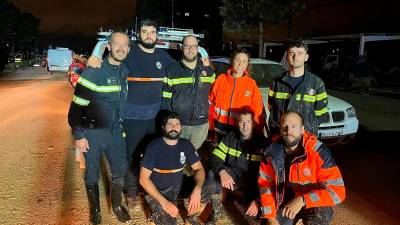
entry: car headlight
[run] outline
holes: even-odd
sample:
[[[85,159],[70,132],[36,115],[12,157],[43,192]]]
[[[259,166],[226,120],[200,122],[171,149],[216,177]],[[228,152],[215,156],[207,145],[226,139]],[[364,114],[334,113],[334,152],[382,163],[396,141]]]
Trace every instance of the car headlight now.
[[[350,118],[351,117],[356,117],[356,111],[354,107],[353,107],[346,109],[347,116]]]

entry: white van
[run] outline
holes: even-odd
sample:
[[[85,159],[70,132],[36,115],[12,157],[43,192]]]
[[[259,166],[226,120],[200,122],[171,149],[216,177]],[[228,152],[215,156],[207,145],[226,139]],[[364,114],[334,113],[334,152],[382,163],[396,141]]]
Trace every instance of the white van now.
[[[359,122],[356,116],[356,112],[353,106],[346,102],[328,94],[328,115],[323,122],[319,125],[318,135],[320,139],[328,139],[334,143],[345,143],[353,139],[358,129]],[[253,79],[255,79],[262,93],[264,105],[267,106],[268,98],[268,90],[274,78],[282,74],[284,70],[283,65],[280,63],[268,60],[251,58],[252,71],[251,75]],[[229,58],[223,57],[212,57],[211,61],[215,69],[216,74],[225,73],[230,66],[230,62]],[[269,117],[269,112],[266,107],[267,115]]]
[[[55,49],[48,49],[47,57],[48,69],[49,72],[52,73],[56,71],[63,72],[68,72],[69,68],[70,64],[71,66],[72,60],[73,52],[67,48],[59,48],[59,47]]]

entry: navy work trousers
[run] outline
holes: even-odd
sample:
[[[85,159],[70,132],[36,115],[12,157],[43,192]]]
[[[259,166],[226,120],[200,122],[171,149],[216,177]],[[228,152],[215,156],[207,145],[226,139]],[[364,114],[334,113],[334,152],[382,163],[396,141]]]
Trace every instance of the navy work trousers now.
[[[106,157],[110,167],[112,179],[114,181],[118,179],[121,180],[125,175],[127,170],[127,166],[125,146],[125,141],[121,129],[114,129],[113,131],[110,129],[88,129],[86,132],[86,136],[89,143],[90,149],[84,154],[86,167],[85,174],[85,185],[92,185],[97,184],[100,177],[100,172],[101,158],[103,152]]]

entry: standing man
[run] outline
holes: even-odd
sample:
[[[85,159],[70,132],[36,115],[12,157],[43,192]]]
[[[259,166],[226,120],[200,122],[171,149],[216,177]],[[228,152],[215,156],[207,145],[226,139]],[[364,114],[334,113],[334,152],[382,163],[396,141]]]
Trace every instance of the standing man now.
[[[181,137],[190,140],[196,150],[200,148],[207,136],[208,132],[208,121],[209,109],[208,94],[211,86],[215,79],[215,74],[210,66],[204,66],[200,59],[198,57],[198,41],[196,37],[192,35],[184,36],[182,48],[183,55],[181,61],[177,61],[171,64],[167,69],[167,79],[164,84],[163,93],[163,108],[179,113],[182,119],[182,130]]]
[[[126,209],[121,204],[121,196],[124,183],[124,178],[127,169],[125,145],[122,129],[122,122],[124,118],[124,107],[126,103],[127,93],[127,85],[126,78],[128,74],[128,69],[122,62],[126,57],[130,49],[129,40],[128,36],[124,33],[120,32],[114,32],[111,36],[107,47],[110,52],[109,56],[103,60],[101,68],[87,68],[81,75],[78,80],[72,102],[70,108],[68,118],[75,140],[75,147],[84,154],[86,166],[85,175],[85,183],[91,210],[90,220],[93,224],[97,224],[101,223],[98,181],[99,179],[101,156],[104,152],[110,166],[112,175],[111,196],[112,208],[119,221],[125,222],[131,219]]]
[[[246,218],[250,221],[258,216],[260,206],[259,203],[259,194],[257,182],[259,167],[262,157],[262,152],[270,143],[264,136],[255,131],[256,125],[254,118],[254,114],[250,111],[245,110],[238,113],[237,130],[232,131],[225,135],[219,143],[218,147],[214,149],[210,157],[210,165],[211,169],[208,174],[206,182],[204,186],[203,196],[210,199],[213,210],[211,221],[215,222],[222,218],[222,189],[225,188],[231,192],[235,192],[240,191],[243,195],[243,202],[241,202],[245,209],[243,213]],[[208,202],[208,199],[204,199],[203,202]]]
[[[195,211],[200,207],[201,191],[205,178],[205,173],[199,157],[192,144],[187,139],[179,138],[181,130],[181,119],[177,113],[171,112],[163,119],[163,136],[151,142],[147,147],[140,173],[140,183],[148,194],[145,199],[149,204],[151,209],[150,222],[153,224],[163,224],[167,225],[176,224],[176,218],[178,211],[176,204],[177,197],[179,193],[183,177],[183,170],[186,165],[191,166],[195,173],[194,177],[195,183],[195,187],[191,194],[189,201],[188,213],[190,214]]]
[[[305,129],[316,135],[318,134],[318,128],[322,118],[327,112],[327,95],[324,83],[319,77],[305,70],[305,63],[309,57],[307,44],[300,40],[298,41],[293,41],[288,45],[286,58],[289,67],[289,71],[285,72],[279,77],[274,80],[268,94],[268,108],[270,112],[269,119],[269,126],[271,134],[279,134],[279,123],[281,115],[287,111],[294,111],[298,112],[303,116]]]
[[[126,195],[130,195],[134,201],[138,194],[138,180],[140,156],[146,145],[152,138],[151,136],[156,132],[156,120],[161,106],[163,82],[165,79],[167,66],[175,61],[162,49],[155,48],[157,41],[157,25],[155,21],[144,19],[139,24],[138,43],[131,46],[132,48],[124,62],[129,69],[128,82],[128,97],[127,104],[125,108],[126,118],[124,122],[124,127],[127,135],[126,140],[126,147],[128,166],[128,171],[126,177],[124,190]],[[100,67],[100,59],[92,55],[89,59],[88,66]],[[94,52],[98,52],[97,45]],[[102,54],[100,49],[100,55]]]
[[[311,133],[305,130],[302,115],[297,112],[289,111],[282,114],[280,125],[280,130],[281,138],[267,149],[265,153],[266,157],[261,163],[258,181],[260,191],[262,210],[262,218],[267,219],[267,225],[287,225],[296,224],[297,220],[302,219],[304,224],[327,225],[331,223],[333,215],[332,206],[341,203],[345,198],[345,186],[340,172],[328,148]]]

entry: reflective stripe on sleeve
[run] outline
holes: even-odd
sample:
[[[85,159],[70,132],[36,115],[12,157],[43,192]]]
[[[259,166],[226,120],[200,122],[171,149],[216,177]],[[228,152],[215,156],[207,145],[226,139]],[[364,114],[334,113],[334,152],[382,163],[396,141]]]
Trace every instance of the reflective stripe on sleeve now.
[[[261,207],[262,214],[267,215],[272,213],[272,211],[271,207],[267,206],[262,206],[264,207]]]
[[[215,73],[210,77],[200,77],[200,81],[204,83],[213,83],[215,81],[215,77],[216,77]]]
[[[316,116],[320,116],[326,113],[327,111],[328,113],[328,110],[326,106],[325,108],[324,108],[320,110],[314,110]]]
[[[218,147],[222,152],[227,153],[229,149],[225,144],[221,141],[218,146]]]
[[[93,91],[98,92],[102,92],[106,93],[111,92],[120,92],[121,90],[121,86],[119,85],[103,86],[99,86],[92,82],[84,78],[80,77],[79,78],[77,82],[78,83],[87,88]]]
[[[344,186],[344,182],[342,178],[337,178],[339,179],[329,180],[325,182],[325,183],[329,185],[340,186]]]
[[[213,154],[218,157],[222,160],[225,161],[226,157],[226,154],[221,151],[218,149],[214,149],[212,153]]]
[[[319,196],[315,193],[314,192],[310,192],[309,195],[312,202],[316,202],[320,200]]]
[[[325,189],[328,191],[328,192],[331,198],[335,204],[339,204],[341,201],[338,195],[333,190],[328,187],[328,188]]]
[[[163,91],[163,97],[166,98],[172,98],[172,93],[170,92]]]
[[[261,195],[263,194],[267,194],[268,195],[272,194],[272,192],[271,188],[260,188],[259,191]]]
[[[90,101],[79,97],[74,95],[72,101],[77,104],[83,106],[88,106],[90,102]]]
[[[328,96],[326,92],[322,92],[322,93],[316,95],[316,100],[319,101],[327,98]]]
[[[259,172],[259,176],[263,179],[265,180],[272,181],[271,177],[270,177],[267,175],[261,170]]]

